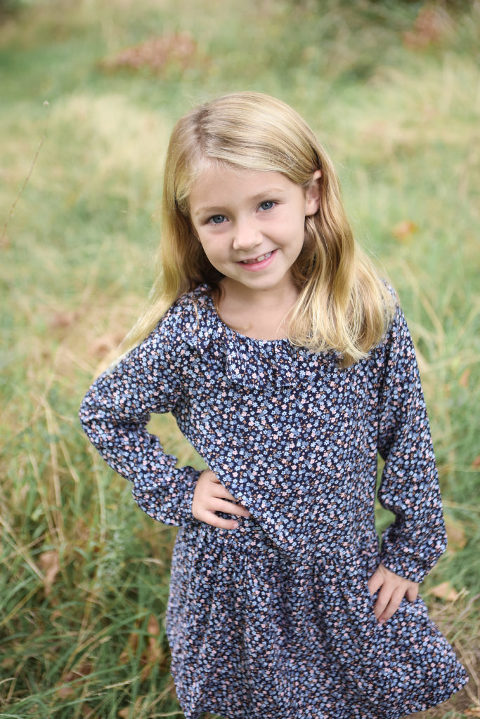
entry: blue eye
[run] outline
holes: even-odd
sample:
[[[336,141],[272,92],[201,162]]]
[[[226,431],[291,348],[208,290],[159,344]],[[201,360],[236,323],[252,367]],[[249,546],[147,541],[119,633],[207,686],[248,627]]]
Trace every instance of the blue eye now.
[[[224,215],[215,215],[211,217],[208,219],[208,223],[215,224],[222,224],[223,222],[226,218]]]
[[[264,210],[269,210],[273,208],[276,204],[276,203],[277,202],[273,201],[268,200],[270,201],[265,201],[261,203],[259,207]]]

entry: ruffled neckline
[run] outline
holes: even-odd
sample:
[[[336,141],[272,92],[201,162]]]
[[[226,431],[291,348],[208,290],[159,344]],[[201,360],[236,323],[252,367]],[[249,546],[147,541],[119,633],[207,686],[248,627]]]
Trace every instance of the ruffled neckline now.
[[[193,302],[196,318],[195,325],[190,335],[191,342],[202,355],[212,353],[215,358],[222,358],[225,364],[225,374],[231,382],[252,389],[278,388],[296,384],[305,373],[306,367],[312,355],[309,349],[295,346],[286,338],[270,340],[258,339],[243,335],[227,325],[219,316],[209,286],[204,283],[187,295]]]

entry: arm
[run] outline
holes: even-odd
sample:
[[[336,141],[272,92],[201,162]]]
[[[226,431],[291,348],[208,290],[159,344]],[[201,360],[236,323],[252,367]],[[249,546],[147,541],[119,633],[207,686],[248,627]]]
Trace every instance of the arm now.
[[[428,420],[413,343],[401,308],[397,307],[395,317],[387,337],[385,352],[385,373],[379,399],[379,419],[378,450],[385,462],[378,498],[382,506],[393,512],[397,518],[385,531],[382,537],[381,562],[386,569],[411,582],[420,583],[446,549],[446,536],[438,478]]]
[[[191,467],[175,468],[177,458],[165,454],[157,437],[146,431],[151,412],[164,413],[173,409],[181,391],[181,381],[178,369],[183,361],[184,345],[174,337],[179,335],[178,323],[182,320],[177,315],[176,324],[168,320],[162,321],[140,345],[135,348],[112,369],[101,374],[92,385],[82,401],[79,416],[83,429],[104,460],[118,473],[133,483],[132,495],[140,508],[156,520],[178,526],[194,520],[191,510],[193,495],[200,472]]]

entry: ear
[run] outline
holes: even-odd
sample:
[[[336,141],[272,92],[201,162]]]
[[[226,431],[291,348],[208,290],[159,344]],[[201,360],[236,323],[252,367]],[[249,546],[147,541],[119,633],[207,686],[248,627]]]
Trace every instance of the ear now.
[[[305,191],[305,216],[309,216],[314,215],[318,211],[320,204],[320,193],[319,180],[322,174],[320,170],[314,171],[314,173],[310,182]]]

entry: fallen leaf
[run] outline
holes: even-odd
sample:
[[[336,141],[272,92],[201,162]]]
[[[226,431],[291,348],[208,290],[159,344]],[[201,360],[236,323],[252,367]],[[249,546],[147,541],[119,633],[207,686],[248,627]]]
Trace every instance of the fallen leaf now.
[[[44,586],[45,596],[49,595],[53,584],[60,569],[59,559],[57,550],[50,550],[41,554],[39,558],[39,564],[45,573],[44,580]]]
[[[81,715],[82,719],[98,719],[98,717],[95,713],[95,709],[94,709],[87,704],[83,704],[81,708]]]
[[[117,348],[123,338],[124,337],[117,332],[109,332],[98,338],[90,344],[90,354],[98,358],[103,358],[114,349]]]
[[[480,707],[471,707],[463,711],[466,716],[476,717],[480,717]]]
[[[434,587],[429,592],[436,597],[451,602],[456,601],[460,595],[459,594],[448,581],[446,581]]]
[[[119,660],[120,664],[125,664],[129,662],[131,657],[135,654],[138,644],[138,632],[132,632],[129,636],[126,647],[125,648],[120,655]]]
[[[446,10],[439,6],[428,5],[421,8],[411,30],[407,31],[403,34],[403,40],[405,45],[412,49],[424,49],[434,44],[438,44],[449,36],[454,28],[452,19]]]
[[[91,674],[94,668],[92,663],[88,661],[84,661],[72,670],[72,674],[76,677],[83,677],[87,676]]]
[[[479,469],[480,467],[480,455],[479,455],[473,460],[472,464],[472,468],[477,469]]]
[[[399,241],[406,242],[411,240],[414,233],[418,231],[418,226],[412,221],[408,220],[404,220],[393,227],[391,231],[393,236],[397,238]]]
[[[471,372],[471,368],[466,368],[462,374],[459,379],[459,385],[465,388],[468,387],[469,379]]]
[[[92,673],[93,669],[93,666],[91,662],[86,661],[64,674],[61,679],[61,684],[56,693],[62,698],[67,698],[75,694],[79,686],[69,686],[69,684]]]
[[[448,542],[448,549],[450,553],[454,553],[467,545],[467,540],[463,524],[460,522],[447,515],[445,518],[445,522]]]
[[[178,64],[184,70],[193,62],[197,49],[197,45],[191,34],[187,32],[169,33],[151,38],[142,43],[127,48],[109,60],[105,60],[100,64],[104,69],[113,70],[120,68],[127,68],[136,70],[146,67],[156,72],[160,72],[172,63]]]
[[[158,637],[160,633],[160,629],[158,621],[154,614],[150,615],[148,623],[147,628],[149,635],[153,636],[154,637]]]
[[[71,686],[63,685],[65,686],[60,686],[57,691],[57,695],[62,699],[66,699],[73,696],[75,693],[75,688]]]
[[[162,658],[163,652],[158,640],[160,629],[158,621],[154,615],[150,615],[147,627],[149,635],[148,644],[141,660],[146,662],[141,674],[141,679],[146,680],[149,676],[154,666],[160,662]]]
[[[77,313],[72,311],[70,312],[62,311],[54,313],[50,320],[49,325],[50,329],[55,329],[68,328],[74,323],[77,318]]]

